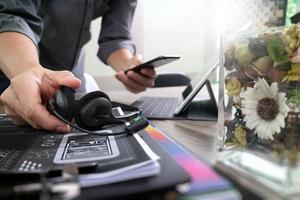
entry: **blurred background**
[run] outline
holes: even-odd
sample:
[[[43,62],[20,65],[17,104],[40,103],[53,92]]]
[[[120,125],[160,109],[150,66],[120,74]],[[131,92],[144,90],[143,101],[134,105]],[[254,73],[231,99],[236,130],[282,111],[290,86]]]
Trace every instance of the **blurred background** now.
[[[157,56],[168,54],[174,54],[182,56],[180,60],[156,69],[159,73],[164,72],[183,72],[192,77],[198,71],[206,60],[214,53],[218,52],[220,41],[220,34],[240,30],[267,27],[280,26],[290,23],[289,18],[299,11],[300,0],[212,0],[208,1],[204,0],[139,0],[132,28],[133,39],[137,47],[137,52],[143,55],[145,61],[149,60]],[[93,21],[91,28],[92,36],[91,40],[86,46],[86,72],[95,77],[106,77],[110,79],[115,73],[110,67],[103,64],[96,56],[98,48],[98,37],[101,26],[101,18]],[[120,89],[121,85],[116,80],[108,85],[102,84],[102,89]]]

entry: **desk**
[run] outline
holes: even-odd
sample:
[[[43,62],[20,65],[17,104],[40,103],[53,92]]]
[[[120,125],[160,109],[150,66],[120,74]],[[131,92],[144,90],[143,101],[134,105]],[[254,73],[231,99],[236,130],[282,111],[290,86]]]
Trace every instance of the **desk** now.
[[[217,126],[217,122],[213,121],[202,121],[180,120],[151,120],[151,123],[175,140],[180,144],[190,151],[197,157],[201,158],[207,161],[212,164],[216,159],[216,142]],[[181,93],[184,87],[172,87],[170,88],[151,88],[146,91],[139,94],[133,94],[127,91],[104,91],[109,95],[112,100],[117,101],[128,104],[130,104],[140,97],[143,96],[176,96]]]
[[[191,152],[197,157],[204,160],[213,165],[217,158],[217,121],[202,121],[180,120],[151,120],[151,123],[159,129],[161,130]],[[182,90],[186,87],[170,87],[168,88],[151,88],[144,92],[137,94],[133,94],[125,90],[119,91],[104,91],[109,95],[112,100],[121,102],[126,104],[130,104],[142,96],[162,96],[175,97],[181,94]],[[250,194],[248,190],[242,189],[242,192],[244,196],[244,199],[258,199],[257,195]],[[199,94],[201,98],[203,96],[208,96],[206,90],[201,90]],[[96,81],[100,81],[99,79]]]

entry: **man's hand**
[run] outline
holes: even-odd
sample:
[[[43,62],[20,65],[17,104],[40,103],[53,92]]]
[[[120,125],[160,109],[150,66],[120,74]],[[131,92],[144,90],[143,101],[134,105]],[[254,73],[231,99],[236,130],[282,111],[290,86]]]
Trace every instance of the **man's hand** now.
[[[125,69],[131,68],[142,63],[142,56],[138,54],[137,55],[133,55],[126,49],[119,49],[110,55],[107,62],[111,66],[117,71],[116,77],[119,81],[123,83],[126,88],[130,91],[134,93],[138,93],[144,91],[149,87],[153,87],[156,76],[156,73],[154,69],[150,68],[144,69],[142,70],[138,73],[133,71],[129,71],[126,75],[124,72]]]
[[[71,129],[68,125],[61,121],[53,115],[46,109],[45,105],[47,102],[61,86],[67,86],[75,89],[80,86],[80,80],[75,77],[70,71],[54,71],[39,67],[36,68],[33,68],[11,79],[11,85],[1,94],[1,100],[4,104],[6,113],[12,117],[14,123],[19,125],[28,123],[35,128],[51,130],[61,132],[67,132]]]
[[[154,82],[156,75],[155,70],[151,68],[146,68],[148,69],[142,69],[139,73],[132,71],[127,72],[127,74],[124,73],[124,71],[121,71],[116,74],[116,78],[123,83],[126,88],[127,89],[132,92],[134,93],[138,93],[144,91],[149,87],[153,87],[154,86]]]
[[[116,78],[123,83],[127,90],[128,90],[134,93],[138,93],[144,91],[149,87],[153,87],[154,86],[154,82],[156,75],[155,70],[151,68],[145,68],[147,69],[142,69],[139,73],[137,72],[132,71],[128,71],[126,75],[124,71],[121,71],[116,74]],[[129,62],[131,63],[132,67],[132,68],[137,65],[142,63],[142,60],[140,55],[136,55],[131,58]]]

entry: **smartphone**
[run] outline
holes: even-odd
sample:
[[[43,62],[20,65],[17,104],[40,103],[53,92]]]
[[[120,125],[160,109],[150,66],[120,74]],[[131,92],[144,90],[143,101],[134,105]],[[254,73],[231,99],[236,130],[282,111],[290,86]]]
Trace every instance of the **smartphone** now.
[[[133,71],[138,72],[143,69],[146,68],[155,68],[161,66],[162,66],[169,63],[174,61],[180,59],[180,56],[174,55],[162,55],[164,56],[160,56],[146,62],[129,69],[125,70],[125,74],[126,73],[129,71]]]

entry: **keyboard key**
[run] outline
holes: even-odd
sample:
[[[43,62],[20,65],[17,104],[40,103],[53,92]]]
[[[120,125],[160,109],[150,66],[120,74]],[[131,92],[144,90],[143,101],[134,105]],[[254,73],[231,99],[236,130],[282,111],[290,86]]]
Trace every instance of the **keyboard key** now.
[[[139,99],[131,105],[139,107],[143,111],[143,115],[150,118],[153,117],[172,117],[178,105],[178,99],[173,97],[142,97]]]

